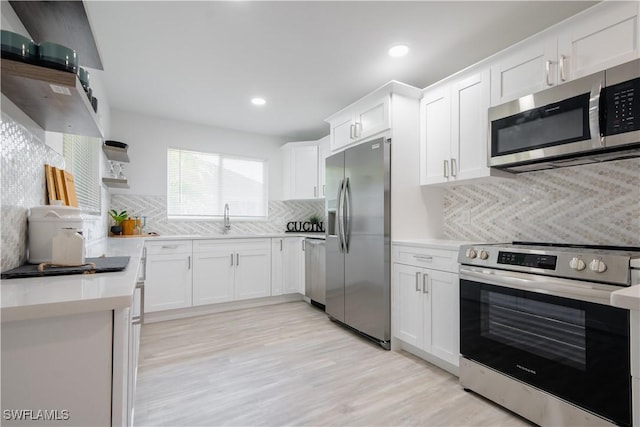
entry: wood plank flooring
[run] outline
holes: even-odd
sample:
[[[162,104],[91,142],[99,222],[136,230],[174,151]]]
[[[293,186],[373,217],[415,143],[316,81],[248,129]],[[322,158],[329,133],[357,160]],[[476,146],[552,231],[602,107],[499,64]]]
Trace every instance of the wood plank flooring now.
[[[387,351],[330,321],[324,313],[303,302],[288,303],[144,325],[142,331],[134,425],[139,426],[441,426],[531,426],[527,421],[472,393],[464,392],[454,376],[405,352]]]

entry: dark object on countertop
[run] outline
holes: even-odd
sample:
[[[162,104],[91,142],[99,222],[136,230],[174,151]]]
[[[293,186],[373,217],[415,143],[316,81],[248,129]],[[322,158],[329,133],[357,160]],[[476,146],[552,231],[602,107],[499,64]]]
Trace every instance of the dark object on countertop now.
[[[18,278],[40,277],[66,275],[100,273],[121,271],[125,269],[129,263],[130,257],[127,256],[123,257],[107,257],[85,258],[85,262],[95,264],[95,269],[89,266],[77,267],[61,267],[47,268],[43,271],[38,271],[38,264],[27,264],[2,273],[0,277],[2,280]]]

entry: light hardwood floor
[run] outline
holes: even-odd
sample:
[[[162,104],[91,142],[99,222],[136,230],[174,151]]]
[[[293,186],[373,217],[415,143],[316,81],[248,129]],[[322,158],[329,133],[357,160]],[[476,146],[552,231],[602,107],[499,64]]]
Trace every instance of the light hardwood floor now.
[[[331,322],[324,313],[303,302],[282,304],[144,325],[142,329],[140,360],[135,408],[135,425],[196,426],[409,426],[531,426],[525,420],[472,393],[464,392],[454,376],[405,352],[387,351]]]

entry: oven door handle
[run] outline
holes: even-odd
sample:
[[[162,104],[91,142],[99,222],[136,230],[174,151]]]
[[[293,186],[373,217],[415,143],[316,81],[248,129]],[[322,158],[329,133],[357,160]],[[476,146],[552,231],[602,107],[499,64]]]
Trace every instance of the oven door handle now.
[[[610,285],[558,278],[527,273],[513,272],[466,266],[460,266],[459,275],[460,279],[525,291],[590,302],[611,306],[610,300],[612,292],[625,288],[618,286]]]

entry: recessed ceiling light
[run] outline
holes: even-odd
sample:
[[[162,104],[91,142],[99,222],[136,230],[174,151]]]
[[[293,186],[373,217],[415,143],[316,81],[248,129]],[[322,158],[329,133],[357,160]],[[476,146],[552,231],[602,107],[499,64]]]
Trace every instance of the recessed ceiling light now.
[[[407,54],[409,50],[408,46],[404,45],[395,45],[389,49],[388,54],[392,57],[401,57],[407,55]]]
[[[251,103],[255,105],[261,106],[266,104],[266,100],[264,98],[256,97],[251,99]]]

